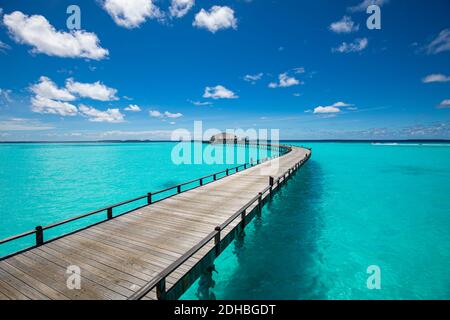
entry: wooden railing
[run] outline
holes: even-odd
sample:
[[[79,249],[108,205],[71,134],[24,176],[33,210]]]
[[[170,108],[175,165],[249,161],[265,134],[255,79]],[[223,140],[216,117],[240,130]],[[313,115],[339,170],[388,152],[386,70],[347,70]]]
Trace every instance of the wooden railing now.
[[[290,152],[292,148],[287,146],[264,144],[258,144],[259,147],[264,147],[278,152],[278,156],[274,156],[249,162],[241,165],[208,175],[154,192],[150,192],[144,195],[128,200],[99,209],[45,226],[36,226],[35,229],[0,240],[0,246],[13,241],[30,236],[35,235],[35,244],[26,248],[0,258],[0,261],[17,254],[45,244],[44,230],[45,231],[95,215],[101,213],[106,213],[106,219],[100,222],[106,221],[135,210],[136,208],[114,216],[113,209],[142,200],[147,199],[147,205],[150,205],[184,192],[197,188],[249,168]],[[172,190],[176,193],[155,200],[155,196],[165,193]],[[51,239],[50,241],[66,236],[65,234]],[[191,187],[185,187],[197,183],[198,185]],[[68,233],[70,234],[81,230],[79,229]],[[211,181],[205,181],[211,178]],[[82,228],[89,227],[89,225]]]
[[[310,158],[311,153],[307,153],[305,157],[296,163],[276,179],[272,177],[269,177],[268,186],[261,191],[258,195],[253,198],[223,223],[217,227],[197,244],[166,268],[153,279],[129,297],[129,300],[139,300],[146,296],[151,291],[156,288],[156,293],[157,299],[165,299],[167,291],[166,288],[166,279],[189,259],[195,255],[200,250],[204,248],[209,243],[214,239],[214,249],[216,258],[224,249],[221,245],[221,232],[240,216],[242,225],[245,226],[249,208],[254,205],[257,210],[261,211],[264,199],[268,197],[271,199],[275,190],[285,183],[290,176],[294,173]]]

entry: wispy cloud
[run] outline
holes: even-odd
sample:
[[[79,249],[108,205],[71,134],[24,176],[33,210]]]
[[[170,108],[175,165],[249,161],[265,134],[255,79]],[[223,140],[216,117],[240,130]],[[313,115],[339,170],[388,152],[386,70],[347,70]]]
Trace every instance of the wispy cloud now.
[[[347,10],[351,12],[361,12],[366,11],[367,7],[368,7],[371,5],[377,5],[381,7],[389,2],[389,0],[363,0],[362,2],[354,6],[348,7]]]
[[[272,82],[268,84],[269,88],[284,88],[294,86],[301,84],[301,83],[299,80],[292,76],[289,76],[288,73],[281,73],[278,78],[278,82]]]
[[[54,129],[54,127],[40,122],[36,120],[31,119],[19,118],[13,118],[9,119],[0,121],[0,131],[41,131]]]
[[[329,27],[330,30],[336,33],[350,33],[355,32],[359,30],[359,25],[355,24],[353,20],[352,20],[350,16],[344,16],[341,20],[336,22],[332,23]]]
[[[167,118],[171,119],[175,119],[183,117],[183,114],[178,112],[176,113],[168,112],[170,111],[161,112],[157,110],[150,110],[149,113],[150,117],[163,119]]]
[[[4,89],[0,88],[0,104],[6,105],[7,104],[13,101],[12,96],[11,98],[12,90],[8,89]]]
[[[173,17],[180,18],[186,15],[191,9],[195,4],[195,0],[172,0],[170,8],[169,7],[170,15]]]
[[[208,106],[213,104],[212,102],[208,101],[194,101],[188,100],[190,103],[196,106]]]
[[[360,39],[356,39],[351,43],[343,42],[340,46],[332,49],[332,52],[347,53],[355,52],[359,52],[367,48],[368,44],[368,39],[366,38],[358,38]]]
[[[437,106],[439,109],[450,108],[450,99],[446,99],[444,100]]]
[[[264,74],[262,73],[258,73],[256,74],[252,74],[254,75],[249,74],[245,75],[243,79],[246,81],[251,83],[254,84],[258,81],[261,80]]]
[[[425,49],[428,54],[436,54],[441,53],[446,51],[450,51],[450,29],[445,29],[440,32],[438,36],[427,45]]]
[[[1,41],[0,42],[0,52],[4,52],[2,53],[7,52],[5,51],[11,49],[11,47],[7,44]]]
[[[449,82],[450,80],[450,76],[447,76],[443,74],[430,74],[423,78],[422,81],[424,83],[442,82]]]
[[[136,112],[140,112],[142,109],[137,105],[130,104],[129,106],[124,109],[125,111]]]

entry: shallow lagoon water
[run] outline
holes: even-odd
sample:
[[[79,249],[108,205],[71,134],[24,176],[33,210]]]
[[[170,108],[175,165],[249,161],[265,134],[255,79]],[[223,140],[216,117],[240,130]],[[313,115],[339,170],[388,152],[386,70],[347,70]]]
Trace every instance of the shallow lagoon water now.
[[[169,142],[156,143],[44,143],[0,144],[0,239],[34,229],[38,225],[44,226],[130,199],[170,187],[254,160],[272,155],[270,151],[255,152],[256,148],[246,148],[242,146],[229,146],[185,143],[181,145]],[[98,214],[45,232],[46,239],[57,236],[106,218],[106,212]],[[34,244],[34,236],[29,237],[0,246],[0,256]],[[114,213],[121,213],[145,203],[146,199],[114,210]],[[198,159],[194,158],[194,147],[203,152],[204,156]],[[172,151],[179,156],[172,158]],[[215,160],[222,160],[214,164],[209,164]],[[170,191],[159,196],[170,195]],[[186,152],[175,152],[181,149]],[[223,163],[227,158],[231,161]],[[178,164],[184,159],[184,163]]]
[[[206,298],[227,299],[450,299],[450,200],[448,193],[450,182],[450,144],[382,144],[360,143],[303,143],[313,148],[312,158],[265,208],[261,219],[254,220],[245,231],[245,237],[239,241],[234,241],[216,261],[213,282],[199,286],[198,280],[181,299],[202,299]],[[367,268],[372,265],[379,266],[381,271],[381,290],[371,290],[367,289]]]
[[[450,201],[448,195],[450,180],[450,144],[303,143],[313,148],[313,157],[265,208],[261,219],[254,220],[245,231],[245,237],[232,243],[216,261],[216,271],[213,275],[214,287],[195,283],[181,299],[215,298],[220,299],[450,299]],[[66,143],[62,144],[0,144],[0,238],[32,229],[39,224],[44,225],[205,175],[233,166],[222,164],[175,165],[170,158],[174,143]],[[381,268],[381,290],[368,290],[366,284],[368,275],[366,271],[371,264]],[[96,217],[54,231],[53,236],[104,218],[104,213]],[[33,243],[32,237],[20,243],[0,247],[0,255]]]

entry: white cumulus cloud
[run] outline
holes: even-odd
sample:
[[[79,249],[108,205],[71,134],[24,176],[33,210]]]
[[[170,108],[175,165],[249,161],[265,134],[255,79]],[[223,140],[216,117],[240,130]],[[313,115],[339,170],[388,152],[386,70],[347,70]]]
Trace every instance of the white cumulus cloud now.
[[[235,99],[239,97],[232,91],[228,89],[221,85],[218,85],[214,87],[206,87],[203,96],[204,98],[221,99]]]
[[[44,97],[39,96],[31,97],[31,109],[33,112],[45,114],[51,114],[63,116],[73,116],[77,115],[78,111],[75,106],[67,102],[57,101]]]
[[[97,60],[105,58],[108,54],[108,50],[100,47],[97,34],[80,30],[68,32],[58,31],[52,26],[44,16],[40,15],[36,15],[28,16],[19,11],[14,12],[3,16],[3,23],[7,28],[11,36],[16,42],[26,44],[32,46],[32,53],[42,53],[52,56],[76,58],[85,58]]]
[[[341,20],[336,22],[332,23],[329,27],[330,30],[336,33],[348,33],[355,32],[359,30],[359,25],[356,25],[349,16],[344,16]]]
[[[355,39],[354,42],[350,43],[344,42],[338,47],[332,49],[333,52],[346,53],[355,52],[359,52],[365,49],[368,45],[368,39],[366,38],[361,38],[359,39]]]
[[[283,73],[279,75],[279,82],[277,83],[273,82],[269,84],[269,88],[288,87],[289,87],[301,84],[300,83],[300,81],[294,77],[289,76],[287,73]]]
[[[113,88],[108,87],[99,81],[92,83],[82,83],[74,81],[71,77],[66,82],[66,87],[69,91],[78,95],[84,98],[90,98],[96,100],[102,101],[106,101],[119,100],[116,96],[117,90]]]
[[[89,121],[95,122],[99,122],[118,123],[124,122],[124,116],[118,108],[110,109],[108,108],[105,112],[86,105],[80,104],[79,109],[80,113],[85,116],[89,119]]]
[[[237,29],[237,20],[234,15],[234,10],[229,7],[225,6],[214,6],[208,11],[203,9],[196,15],[194,20],[193,25],[199,28],[204,28],[214,33],[221,29],[225,29],[230,28]]]
[[[171,5],[169,9],[171,16],[174,17],[180,18],[187,14],[195,4],[195,0],[172,0]]]
[[[154,18],[159,19],[163,17],[163,15],[159,9],[154,3],[156,1],[150,0],[103,0],[103,7],[113,19],[116,24],[129,29],[138,27],[145,22],[147,18],[151,19]]]
[[[76,97],[70,93],[67,89],[63,88],[58,88],[56,84],[52,80],[45,76],[41,76],[38,83],[31,86],[30,89],[35,95],[45,98],[66,101],[72,101],[76,99]]]

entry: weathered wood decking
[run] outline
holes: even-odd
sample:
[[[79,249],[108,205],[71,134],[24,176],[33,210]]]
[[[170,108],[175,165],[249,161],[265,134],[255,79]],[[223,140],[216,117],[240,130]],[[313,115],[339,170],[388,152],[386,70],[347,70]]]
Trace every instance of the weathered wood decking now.
[[[288,154],[204,186],[177,195],[48,243],[0,261],[0,299],[128,299],[213,231],[216,226],[222,224],[268,186],[270,176],[277,178],[283,175],[310,154],[310,150],[294,147]],[[207,244],[167,277],[166,287],[168,290],[177,284],[172,297],[178,297],[198,274],[199,266],[214,246],[214,241]],[[78,266],[81,271],[81,289],[68,289],[66,282],[68,276],[67,267],[72,265]],[[222,238],[233,232],[240,219],[236,219],[221,232]],[[156,290],[152,289],[143,299],[156,299]],[[280,161],[278,166],[273,165],[274,161]],[[259,204],[255,203],[247,212]]]

